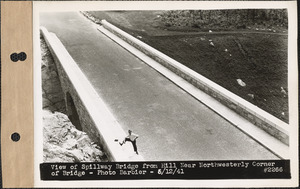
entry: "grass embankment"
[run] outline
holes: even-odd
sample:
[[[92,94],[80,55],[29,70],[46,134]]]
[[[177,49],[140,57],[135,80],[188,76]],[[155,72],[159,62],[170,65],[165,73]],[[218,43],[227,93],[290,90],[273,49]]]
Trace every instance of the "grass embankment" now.
[[[163,21],[164,11],[113,11],[109,12],[88,12],[100,20],[105,19],[120,28],[185,65],[190,68],[264,110],[284,121],[288,123],[288,103],[287,94],[283,93],[281,87],[287,92],[287,38],[286,31],[284,27],[275,26],[276,30],[269,25],[265,27],[246,26],[247,28],[222,31],[220,27],[217,32],[204,32],[199,26],[198,28],[187,26],[166,26]],[[239,78],[245,85],[241,86],[237,81]]]

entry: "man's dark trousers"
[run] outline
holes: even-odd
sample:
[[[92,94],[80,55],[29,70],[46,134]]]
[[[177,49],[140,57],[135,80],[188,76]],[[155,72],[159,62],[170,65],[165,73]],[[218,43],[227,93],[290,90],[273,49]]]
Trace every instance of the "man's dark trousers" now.
[[[136,140],[132,141],[128,138],[125,138],[125,141],[130,141],[132,144],[135,152],[137,152],[137,149]]]

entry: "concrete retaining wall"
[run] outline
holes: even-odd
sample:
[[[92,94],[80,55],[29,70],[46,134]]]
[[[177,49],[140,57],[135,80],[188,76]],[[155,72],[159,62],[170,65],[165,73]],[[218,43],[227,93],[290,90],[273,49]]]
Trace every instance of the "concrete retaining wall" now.
[[[261,128],[284,143],[289,145],[289,125],[254,105],[234,94],[222,87],[190,69],[180,63],[160,52],[148,45],[130,35],[104,20],[102,20],[101,23],[103,27],[119,37],[139,50],[156,61],[163,65],[201,90],[205,92],[216,99],[223,104],[236,112],[257,126]]]
[[[142,156],[132,156],[133,152],[131,148],[121,147],[118,142],[115,141],[116,139],[121,140],[127,135],[113,116],[105,104],[99,96],[85,76],[79,68],[55,34],[48,32],[45,28],[41,28],[41,32],[44,37],[54,59],[58,72],[63,92],[65,96],[65,102],[68,103],[71,97],[79,117],[79,120],[83,131],[87,133],[91,139],[99,144],[107,155],[110,161],[136,161],[143,160]],[[71,104],[66,104],[67,110],[67,114],[72,114],[72,110],[70,110],[70,105]]]

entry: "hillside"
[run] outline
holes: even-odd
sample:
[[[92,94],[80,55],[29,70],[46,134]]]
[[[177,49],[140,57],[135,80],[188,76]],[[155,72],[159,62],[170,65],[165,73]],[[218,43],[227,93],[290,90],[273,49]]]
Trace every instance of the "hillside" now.
[[[288,123],[288,118],[289,114],[288,110],[287,59],[287,24],[284,10],[278,10],[274,17],[262,16],[257,15],[250,17],[248,22],[244,22],[245,26],[240,27],[240,24],[243,20],[234,24],[227,23],[219,24],[221,21],[214,24],[209,24],[204,22],[196,27],[191,23],[195,16],[186,12],[158,11],[132,11],[88,12],[94,17],[99,20],[105,19],[120,28],[178,61],[190,68],[264,110],[284,121]],[[229,20],[241,12],[229,12],[232,16],[227,18]],[[209,13],[212,14],[224,14],[227,12]],[[275,19],[279,14],[283,17]],[[167,21],[172,19],[172,23]],[[257,12],[263,15],[262,12]]]

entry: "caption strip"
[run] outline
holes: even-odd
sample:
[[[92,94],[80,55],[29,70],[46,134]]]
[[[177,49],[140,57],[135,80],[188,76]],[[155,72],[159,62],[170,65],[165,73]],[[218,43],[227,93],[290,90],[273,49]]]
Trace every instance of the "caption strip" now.
[[[135,179],[269,179],[287,179],[291,178],[290,169],[290,160],[272,160],[270,161],[185,161],[163,162],[114,162],[92,163],[44,163],[40,165],[41,180],[112,180]]]

